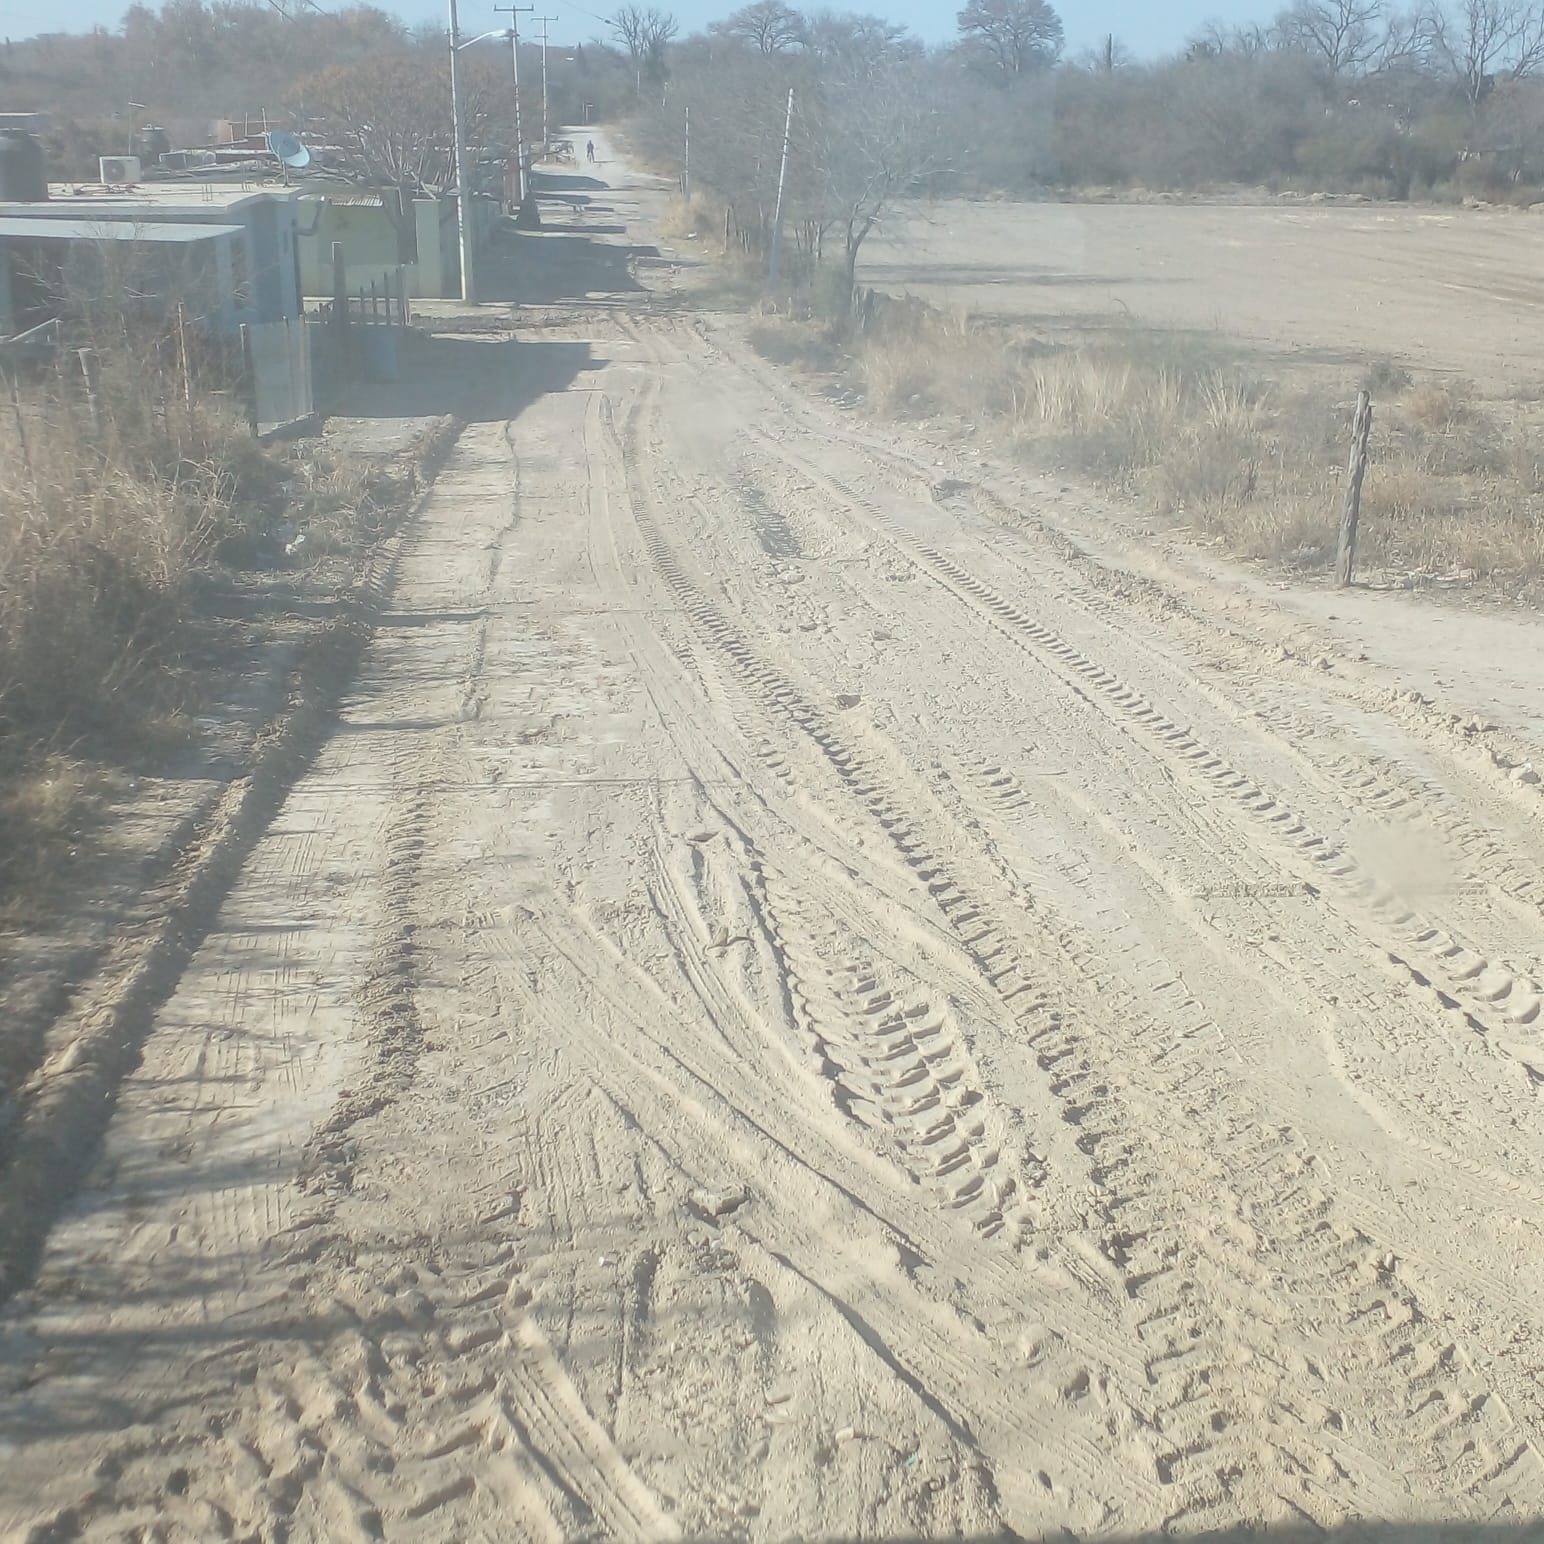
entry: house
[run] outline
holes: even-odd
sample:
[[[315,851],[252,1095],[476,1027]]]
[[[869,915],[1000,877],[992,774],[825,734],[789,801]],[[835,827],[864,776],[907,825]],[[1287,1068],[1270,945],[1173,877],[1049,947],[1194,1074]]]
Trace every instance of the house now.
[[[171,309],[180,303],[197,322],[220,334],[236,331],[244,314],[242,286],[246,257],[243,226],[227,224],[111,221],[0,215],[0,337],[27,331],[57,316],[59,296],[67,290],[80,294],[109,296],[142,309]]]
[[[209,181],[149,182],[120,192],[95,189],[79,192],[67,185],[51,185],[47,200],[0,202],[0,221],[11,222],[8,243],[31,241],[34,258],[38,243],[74,242],[83,245],[104,240],[167,248],[183,243],[194,249],[214,233],[213,271],[228,273],[229,285],[220,290],[220,303],[209,310],[210,325],[229,333],[243,324],[298,320],[304,307],[299,268],[299,208],[294,190]],[[154,240],[133,237],[133,231],[157,231]],[[70,235],[53,235],[49,224],[60,223]],[[169,231],[180,227],[193,233],[174,239]]]

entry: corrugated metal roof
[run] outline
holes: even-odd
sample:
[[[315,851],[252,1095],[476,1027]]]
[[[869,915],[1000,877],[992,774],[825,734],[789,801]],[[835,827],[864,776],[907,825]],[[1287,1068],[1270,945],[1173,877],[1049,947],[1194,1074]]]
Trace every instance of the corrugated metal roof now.
[[[0,216],[0,238],[87,241],[112,240],[148,243],[194,243],[220,236],[243,233],[244,226],[226,224],[112,221],[100,219],[64,219],[47,217],[17,218]]]

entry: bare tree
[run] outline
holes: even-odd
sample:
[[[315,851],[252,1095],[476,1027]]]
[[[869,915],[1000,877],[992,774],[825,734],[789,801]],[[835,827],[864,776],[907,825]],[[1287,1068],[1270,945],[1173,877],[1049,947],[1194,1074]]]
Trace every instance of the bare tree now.
[[[1433,1],[1421,14],[1421,30],[1433,61],[1455,82],[1473,108],[1491,91],[1498,77],[1516,80],[1535,75],[1544,63],[1544,5],[1534,0],[1459,0],[1450,14]]]
[[[821,222],[842,236],[845,305],[850,306],[859,254],[865,241],[893,210],[897,200],[919,189],[939,166],[941,142],[936,112],[930,104],[920,64],[909,60],[878,66],[828,84],[809,133]]]
[[[1323,64],[1332,80],[1385,75],[1401,66],[1421,61],[1427,55],[1429,28],[1420,16],[1395,11],[1389,0],[1295,0],[1293,5],[1279,14],[1273,27],[1283,46],[1303,53]]]
[[[663,77],[665,50],[678,31],[678,24],[674,16],[655,7],[644,7],[629,3],[608,19],[612,33],[627,51],[636,70],[657,79]]]
[[[848,69],[873,68],[886,61],[916,54],[919,46],[909,37],[906,27],[871,14],[822,10],[810,14],[806,21],[806,48],[823,63]]]
[[[1008,80],[1036,68],[1048,66],[1059,58],[1063,44],[1062,21],[1046,0],[969,0],[958,16],[958,27],[963,43],[986,60]]]
[[[1217,19],[1208,22],[1187,40],[1183,57],[1191,62],[1232,56],[1247,59],[1254,59],[1278,50],[1280,39],[1278,30],[1252,23],[1229,27]]]
[[[362,184],[397,190],[398,202],[387,200],[386,208],[394,220],[402,219],[405,202],[428,187],[445,187],[452,177],[453,154],[447,57],[437,50],[375,54],[352,63],[333,66],[301,81],[296,92],[306,118],[323,120],[329,132],[344,149],[346,167]],[[464,125],[469,141],[476,144],[490,128],[508,96],[507,71],[490,57],[466,60],[463,101]]]
[[[1298,50],[1323,63],[1332,78],[1363,74],[1378,56],[1389,23],[1387,0],[1299,0],[1277,17],[1275,27],[1285,45]]]
[[[709,29],[719,35],[743,39],[765,55],[774,55],[802,45],[807,37],[804,17],[781,0],[755,0],[752,4],[743,7]]]

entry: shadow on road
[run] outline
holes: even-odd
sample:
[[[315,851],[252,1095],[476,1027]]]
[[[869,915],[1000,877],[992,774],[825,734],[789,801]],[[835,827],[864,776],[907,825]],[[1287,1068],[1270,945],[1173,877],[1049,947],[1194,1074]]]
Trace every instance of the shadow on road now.
[[[545,305],[645,295],[632,267],[637,260],[660,256],[653,245],[626,245],[598,239],[600,231],[583,231],[568,224],[535,232],[509,232],[500,236],[497,260],[484,263],[483,299],[521,305]],[[608,233],[620,227],[608,226]]]
[[[495,335],[415,336],[403,360],[399,381],[351,384],[341,395],[335,411],[351,419],[382,420],[424,419],[453,413],[473,423],[512,420],[542,395],[566,389],[581,373],[598,368],[604,362],[594,359],[588,343],[569,341],[523,340]]]
[[[540,198],[552,193],[610,191],[610,184],[598,178],[571,173],[557,173],[538,171],[531,174],[531,190]]]

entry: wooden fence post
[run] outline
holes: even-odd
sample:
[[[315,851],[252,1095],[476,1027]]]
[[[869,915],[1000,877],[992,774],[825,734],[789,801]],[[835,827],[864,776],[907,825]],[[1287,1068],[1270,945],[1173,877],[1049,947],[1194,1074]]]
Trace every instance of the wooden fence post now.
[[[332,318],[337,342],[336,347],[340,362],[347,335],[348,323],[348,299],[346,287],[346,268],[343,244],[339,242],[332,242],[331,248],[332,286],[333,305]]]
[[[242,323],[240,327],[240,343],[242,390],[250,432],[255,439],[259,432],[258,387],[251,330],[249,324]]]
[[[184,401],[188,429],[191,436],[194,426],[194,407],[185,306],[180,300],[176,308],[176,323],[179,371],[181,375]]]
[[[100,391],[100,367],[94,348],[87,347],[79,349],[78,354],[85,383],[87,407],[94,436],[99,442],[104,436],[104,419]]]
[[[1338,587],[1350,586],[1354,564],[1360,508],[1361,492],[1366,469],[1368,444],[1373,414],[1369,391],[1359,391],[1353,422],[1352,444],[1348,466],[1348,477],[1340,521],[1336,568],[1336,582]]]
[[[9,380],[10,393],[14,416],[15,426],[23,468],[29,482],[36,484],[35,480],[21,404],[18,378],[12,375]]]

